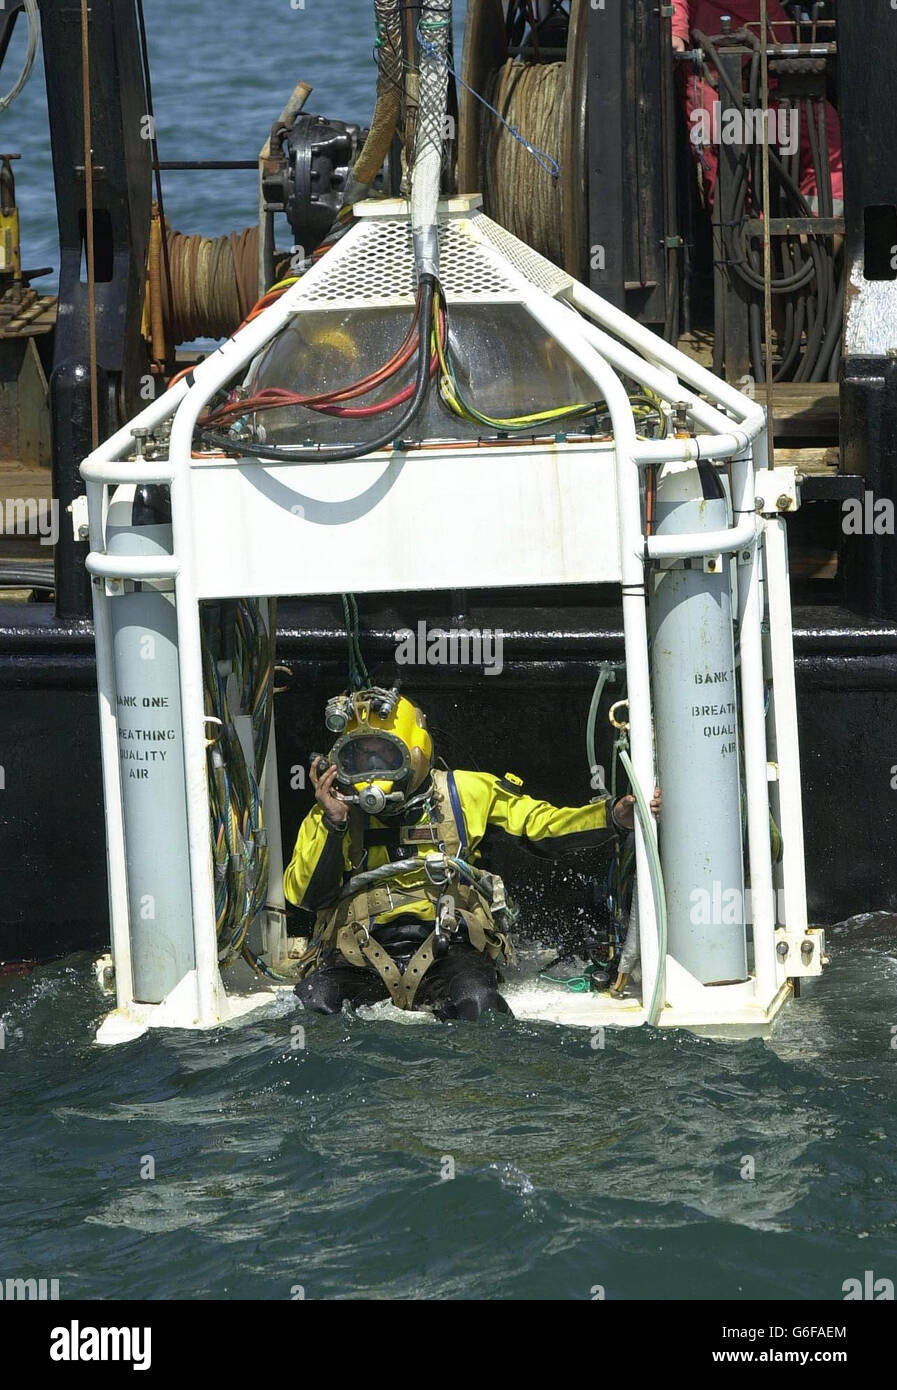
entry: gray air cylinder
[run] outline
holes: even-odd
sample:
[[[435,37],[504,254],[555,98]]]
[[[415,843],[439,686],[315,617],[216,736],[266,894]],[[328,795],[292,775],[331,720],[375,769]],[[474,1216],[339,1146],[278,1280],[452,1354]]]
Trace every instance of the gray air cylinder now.
[[[671,955],[703,985],[742,981],[747,977],[744,877],[740,807],[739,744],[729,557],[716,555],[688,560],[662,561],[649,574],[649,627],[652,649],[652,677],[658,773],[663,798],[659,837],[668,911],[668,948]],[[668,535],[723,529],[729,524],[727,501],[718,477],[709,465],[666,464],[657,479],[655,534]]]
[[[173,580],[125,584],[126,592],[109,599],[113,637],[119,753],[127,868],[134,999],[148,1003],[161,1003],[194,964],[177,639]],[[108,511],[107,548],[110,555],[171,555],[172,549],[171,525],[154,519],[160,514],[146,506],[146,494],[160,491],[123,486],[115,491]]]

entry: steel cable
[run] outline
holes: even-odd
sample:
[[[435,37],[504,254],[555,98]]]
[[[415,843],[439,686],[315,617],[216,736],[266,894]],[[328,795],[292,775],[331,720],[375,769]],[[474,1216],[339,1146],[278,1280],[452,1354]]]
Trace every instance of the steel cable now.
[[[479,183],[489,215],[516,236],[556,263],[563,263],[565,186],[542,164],[536,160],[514,132],[519,132],[531,146],[550,155],[561,166],[567,105],[564,99],[566,63],[529,64],[512,59],[490,75],[483,96],[498,110],[506,123],[485,119],[479,146]]]

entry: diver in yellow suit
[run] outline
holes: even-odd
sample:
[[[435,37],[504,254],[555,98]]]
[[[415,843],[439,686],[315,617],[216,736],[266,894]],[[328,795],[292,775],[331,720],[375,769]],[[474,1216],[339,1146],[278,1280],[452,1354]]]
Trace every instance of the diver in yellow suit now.
[[[317,913],[311,945],[299,965],[302,978],[295,991],[306,1007],[326,1013],[390,998],[399,1008],[428,1007],[440,1018],[476,1019],[485,1010],[511,1013],[498,988],[498,964],[509,959],[510,947],[503,926],[506,907],[501,879],[479,867],[479,846],[487,827],[498,827],[534,852],[551,857],[598,845],[633,826],[633,797],[605,798],[579,808],[559,808],[523,794],[519,778],[467,771],[444,771],[434,767],[434,749],[423,712],[395,689],[371,688],[335,697],[327,705],[326,723],[340,733],[327,759],[312,755],[311,776],[317,802],[302,823],[283,884],[288,901]],[[651,807],[659,811],[659,792]]]

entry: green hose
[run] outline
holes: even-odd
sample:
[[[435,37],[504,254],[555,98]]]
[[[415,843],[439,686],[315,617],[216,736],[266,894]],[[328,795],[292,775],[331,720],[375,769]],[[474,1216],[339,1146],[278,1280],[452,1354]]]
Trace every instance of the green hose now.
[[[603,690],[609,675],[609,669],[606,665],[602,665],[596,685],[594,689],[589,709],[586,728],[586,747],[590,777],[594,777],[595,770],[597,766],[596,749],[596,726],[598,710]]]
[[[647,850],[652,889],[657,920],[658,946],[658,966],[653,993],[648,1010],[648,1024],[656,1025],[664,1006],[665,970],[665,960],[667,952],[667,920],[665,894],[662,871],[649,807],[636,777],[628,752],[621,747],[619,756],[631,784]]]
[[[548,982],[562,985],[573,993],[586,993],[592,989],[591,975],[598,967],[593,965],[586,968],[581,975],[569,977],[557,977],[544,970],[538,972],[538,978]]]
[[[599,706],[605,685],[612,675],[615,677],[617,669],[620,669],[618,663],[608,662],[602,662],[600,668],[600,673],[592,696],[587,719],[586,730],[586,748],[589,768],[590,778],[594,777],[595,771],[598,766],[596,748],[596,728]]]
[[[352,690],[359,690],[371,685],[370,676],[364,661],[360,645],[359,616],[357,604],[354,594],[341,595],[348,647],[349,683]]]

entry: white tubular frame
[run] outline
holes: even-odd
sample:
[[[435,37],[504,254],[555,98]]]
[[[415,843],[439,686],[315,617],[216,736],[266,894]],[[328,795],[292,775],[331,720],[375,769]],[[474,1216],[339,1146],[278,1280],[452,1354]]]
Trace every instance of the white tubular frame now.
[[[764,551],[769,628],[770,663],[777,674],[771,697],[768,722],[776,765],[779,819],[783,840],[782,874],[785,924],[799,932],[805,930],[808,924],[796,688],[790,635],[792,626],[786,519],[778,516],[767,521]],[[765,454],[761,450],[757,467],[762,467]]]
[[[766,525],[754,510],[754,467],[765,467],[765,411],[755,403],[578,283],[564,291],[567,303],[542,291],[508,268],[521,284],[520,298],[533,318],[567,350],[605,399],[613,425],[626,663],[629,693],[631,753],[637,779],[650,797],[655,777],[645,594],[645,559],[737,553],[741,655],[740,672],[754,940],[754,1004],[767,1010],[783,982],[775,958],[775,920],[769,834],[762,636],[761,550]],[[82,467],[89,500],[91,552],[86,563],[93,580],[113,942],[120,1007],[130,1002],[130,946],[115,714],[115,692],[106,583],[111,578],[173,577],[175,583],[196,976],[196,1022],[215,1023],[220,1011],[204,735],[200,629],[190,475],[193,439],[200,414],[213,395],[249,363],[301,308],[301,281],[86,459]],[[646,538],[642,528],[639,486],[640,468],[674,460],[731,463],[734,525],[714,533]],[[124,481],[169,483],[174,541],[171,562],[105,555],[104,540],[106,489]],[[710,433],[682,438],[640,441],[621,372],[675,405],[684,405],[691,420]],[[636,844],[640,891],[643,1002],[650,998],[660,969],[656,919],[643,832],[637,821]],[[168,464],[122,462],[132,450],[132,428],[153,427],[173,416]],[[782,631],[772,649],[775,668],[783,676],[777,711],[789,733],[796,728],[790,634]],[[780,752],[789,835],[800,825],[799,766],[794,746]],[[789,869],[801,879],[791,890],[793,906],[806,905],[801,848],[794,844]],[[777,586],[788,581],[777,531],[773,576]],[[777,610],[783,622],[790,616],[786,594]]]
[[[105,577],[147,578],[145,567],[136,557],[109,557],[104,553],[105,487],[135,479],[134,464],[116,465],[133,446],[133,428],[152,428],[174,415],[168,464],[140,466],[140,481],[168,483],[171,493],[175,588],[191,890],[196,989],[195,1020],[201,1027],[214,1024],[220,1016],[219,985],[211,851],[209,835],[203,688],[199,612],[193,561],[193,522],[189,472],[193,436],[199,414],[212,395],[248,362],[292,318],[298,285],[292,287],[264,313],[231,338],[88,457],[81,468],[88,495],[91,551],[85,564],[93,577],[93,589],[110,892],[110,910],[118,1008],[126,1008],[133,1000],[126,865],[115,712],[115,682]]]

